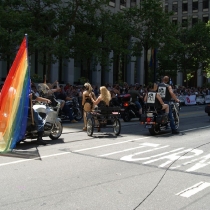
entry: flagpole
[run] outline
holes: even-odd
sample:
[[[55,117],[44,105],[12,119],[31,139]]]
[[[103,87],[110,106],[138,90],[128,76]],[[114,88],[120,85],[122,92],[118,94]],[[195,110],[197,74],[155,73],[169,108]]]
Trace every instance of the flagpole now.
[[[29,96],[30,103],[31,117],[32,123],[31,121],[32,125],[34,125],[34,121],[33,108],[32,98],[31,91],[31,79],[30,81],[29,89],[30,97]],[[28,36],[29,35],[25,34],[26,44],[27,59],[28,67],[28,71],[29,77],[30,79],[29,63],[28,54]]]

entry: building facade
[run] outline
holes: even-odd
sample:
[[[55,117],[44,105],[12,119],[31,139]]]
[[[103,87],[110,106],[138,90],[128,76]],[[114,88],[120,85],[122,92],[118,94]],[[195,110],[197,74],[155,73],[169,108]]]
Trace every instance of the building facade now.
[[[176,24],[179,22],[184,24],[191,17],[191,24],[194,24],[200,19],[206,22],[209,20],[210,11],[209,8],[209,0],[163,0],[163,7],[165,10],[165,12],[172,11],[175,13],[170,20]],[[51,64],[49,77],[48,80],[50,82],[57,80],[61,83],[67,83],[74,84],[78,82],[82,76],[82,72],[86,67],[79,62],[71,58],[70,61],[64,61]],[[128,84],[132,84],[137,83],[144,85],[144,52],[141,57],[132,57],[130,62],[125,66],[124,79]],[[90,78],[86,78],[94,85],[100,86],[106,83],[113,84],[116,82],[116,76],[118,73],[118,68],[114,62],[109,68],[109,71],[101,71],[101,65],[94,66],[95,70],[91,72]],[[109,5],[109,9],[113,12],[117,12],[122,9],[138,5],[140,4],[142,0],[110,0]],[[40,77],[43,77],[43,67],[41,64],[37,64],[36,59],[37,61],[36,55],[32,55],[34,56],[30,56],[29,60],[31,75],[36,74],[40,75]],[[0,61],[0,79],[2,83],[5,79],[8,71],[7,65],[4,61]],[[197,73],[197,86],[202,86],[204,79],[200,69]],[[173,83],[175,84],[182,85],[184,84],[182,73],[178,73],[177,77]],[[112,51],[109,56],[112,58],[114,53]]]
[[[186,24],[188,24],[188,27],[192,27],[195,24],[200,20],[206,23],[209,21],[210,11],[209,7],[210,5],[210,1],[208,0],[165,0],[164,2],[165,12],[171,11],[175,12],[171,19],[171,21],[175,24],[181,23],[183,27],[186,27]],[[197,79],[196,77],[197,86],[201,87],[206,79],[205,74],[204,76],[200,68],[197,71]],[[178,73],[177,80],[177,84],[185,84],[186,81],[183,80],[183,76],[182,73]],[[210,82],[209,78],[207,82]]]

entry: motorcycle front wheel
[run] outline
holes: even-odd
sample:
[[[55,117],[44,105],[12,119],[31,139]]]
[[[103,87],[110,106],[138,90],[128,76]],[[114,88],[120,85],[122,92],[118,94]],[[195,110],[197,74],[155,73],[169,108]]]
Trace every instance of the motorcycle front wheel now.
[[[74,118],[76,121],[80,121],[83,117],[83,114],[81,108],[76,108],[78,109],[74,110]]]
[[[53,126],[53,127],[49,136],[52,140],[57,140],[61,135],[63,130],[63,126],[61,122],[59,121],[57,121]]]
[[[179,113],[177,112],[173,112],[174,121],[175,125],[175,129],[178,129],[179,127]]]

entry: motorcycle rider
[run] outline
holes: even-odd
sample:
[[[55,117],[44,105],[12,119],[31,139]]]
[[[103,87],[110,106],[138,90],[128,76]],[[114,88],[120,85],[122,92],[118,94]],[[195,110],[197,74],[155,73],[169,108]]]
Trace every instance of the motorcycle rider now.
[[[135,88],[136,86],[134,85],[133,84],[128,92],[129,95],[130,93],[132,100],[132,102],[135,103],[136,106],[139,112],[140,117],[142,113],[142,107],[138,99],[139,97],[139,99],[143,99],[143,98],[140,94]],[[139,119],[140,121],[141,116]]]
[[[38,113],[37,111],[32,108],[33,112],[34,121],[35,121],[37,128],[38,133],[38,137],[36,143],[39,145],[45,145],[48,143],[42,139],[42,138],[44,131],[44,123],[42,118]],[[31,94],[29,96],[31,100],[39,101],[42,102],[47,103],[51,103],[51,101],[49,99],[36,96],[34,92],[31,89]]]
[[[79,122],[75,120],[72,114],[72,108],[71,110],[69,106],[64,103],[63,106],[62,110],[65,114],[65,115],[69,116],[69,119],[71,123],[75,123]],[[67,96],[63,91],[62,93],[62,88],[64,87],[60,86],[60,89],[56,92],[54,94],[57,100],[58,98],[59,102],[61,100],[66,101],[71,100],[71,98]]]
[[[162,80],[162,83],[159,83],[158,86],[158,92],[159,92],[161,97],[165,104],[169,104],[169,102],[170,102],[172,98],[177,102],[179,103],[180,102],[179,99],[178,100],[176,96],[173,92],[171,85],[167,84],[169,82],[169,78],[168,76],[164,76]],[[169,114],[168,116],[170,121],[170,125],[172,132],[172,134],[179,134],[179,132],[175,127],[175,123],[172,115],[172,111],[170,105],[169,107]]]
[[[169,105],[164,103],[159,93],[157,93],[157,87],[158,87],[156,83],[152,84],[151,83],[148,87],[148,89],[149,89],[144,98],[144,102],[147,103],[152,103],[156,105],[154,106],[158,109],[165,110],[165,114],[169,115]]]
[[[120,106],[120,104],[118,100],[118,97],[116,96],[120,95],[119,87],[118,83],[117,85],[116,83],[110,91],[111,97],[111,102],[113,106]]]

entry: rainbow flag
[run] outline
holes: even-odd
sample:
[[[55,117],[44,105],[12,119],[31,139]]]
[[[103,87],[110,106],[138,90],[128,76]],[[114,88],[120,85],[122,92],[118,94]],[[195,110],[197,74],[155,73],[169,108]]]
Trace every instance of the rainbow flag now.
[[[8,74],[0,94],[0,152],[7,152],[15,148],[17,142],[23,139],[26,130],[28,111],[29,102],[30,84],[30,75],[28,61],[27,38],[27,34],[23,40],[21,45],[18,51],[15,59]]]

